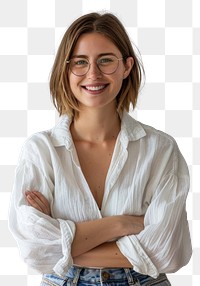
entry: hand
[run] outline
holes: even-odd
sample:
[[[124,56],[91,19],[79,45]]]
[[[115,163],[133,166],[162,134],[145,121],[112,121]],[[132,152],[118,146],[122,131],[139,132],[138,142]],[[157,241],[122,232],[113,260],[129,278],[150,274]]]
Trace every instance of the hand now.
[[[122,215],[120,216],[116,216],[117,219],[119,219],[119,224],[120,222],[121,227],[120,227],[122,231],[122,236],[130,235],[135,234],[139,234],[144,228],[144,216],[126,215]]]
[[[47,199],[39,192],[35,190],[30,190],[32,191],[26,191],[25,194],[27,201],[29,204],[31,206],[45,214],[51,216],[50,204],[49,203]]]

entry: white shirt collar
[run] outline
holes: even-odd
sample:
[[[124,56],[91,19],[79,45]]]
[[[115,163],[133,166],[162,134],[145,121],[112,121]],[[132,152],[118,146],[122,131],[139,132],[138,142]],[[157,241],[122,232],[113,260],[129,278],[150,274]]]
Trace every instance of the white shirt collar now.
[[[120,140],[123,146],[127,147],[129,141],[134,141],[138,140],[146,135],[146,133],[142,125],[142,124],[137,121],[126,112],[124,112],[122,117],[121,124]],[[70,149],[73,144],[71,143],[73,143],[70,131],[70,126],[72,119],[73,118],[66,115],[62,115],[60,118],[59,122],[57,123],[55,127],[48,131],[50,134],[50,136],[55,147],[64,146],[68,149]]]

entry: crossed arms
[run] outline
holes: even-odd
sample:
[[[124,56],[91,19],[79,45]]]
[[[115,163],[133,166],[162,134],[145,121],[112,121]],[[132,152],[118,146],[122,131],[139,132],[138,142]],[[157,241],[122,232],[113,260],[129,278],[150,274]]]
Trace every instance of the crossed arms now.
[[[132,267],[131,263],[128,260],[120,251],[115,242],[119,238],[127,235],[136,234],[140,233],[144,228],[144,217],[142,216],[119,215],[117,216],[105,217],[101,219],[76,223],[76,230],[74,239],[72,244],[71,251],[72,256],[74,264],[91,267]],[[50,206],[48,201],[39,191],[32,190],[25,193],[28,204],[46,215],[51,216]]]

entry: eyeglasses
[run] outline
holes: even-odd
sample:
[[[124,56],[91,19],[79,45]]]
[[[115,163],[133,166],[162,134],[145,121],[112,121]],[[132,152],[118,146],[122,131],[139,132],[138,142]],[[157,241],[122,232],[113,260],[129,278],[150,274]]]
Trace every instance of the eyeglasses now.
[[[105,74],[109,75],[115,73],[119,65],[119,61],[123,59],[124,58],[117,58],[116,56],[112,55],[105,55],[107,56],[103,56],[97,59],[96,64],[99,70],[104,74]],[[66,61],[67,64],[69,64],[69,68],[74,75],[78,76],[82,76],[86,75],[90,68],[91,64],[86,58],[82,57],[75,57],[71,59]]]

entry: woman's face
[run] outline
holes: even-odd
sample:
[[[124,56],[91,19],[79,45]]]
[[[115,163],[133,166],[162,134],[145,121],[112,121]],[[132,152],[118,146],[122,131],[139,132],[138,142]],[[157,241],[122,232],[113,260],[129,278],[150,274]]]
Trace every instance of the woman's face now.
[[[87,61],[91,64],[88,71],[85,75],[79,76],[73,74],[69,69],[69,79],[70,87],[74,95],[78,101],[80,109],[85,108],[101,108],[106,106],[115,107],[115,99],[121,88],[123,80],[127,77],[132,67],[133,63],[133,58],[129,57],[126,62],[126,64],[124,64],[120,50],[114,45],[112,41],[103,35],[99,33],[91,33],[83,34],[78,40],[72,55],[72,58],[76,58],[74,62],[77,68],[81,67],[81,68],[87,65]],[[117,61],[116,62],[118,66],[115,72],[111,74],[105,74],[101,72],[97,65],[97,59],[100,67],[107,63],[110,59],[110,55],[115,57],[121,60]]]

